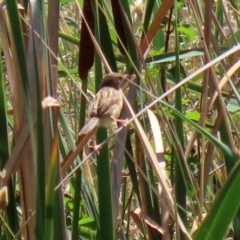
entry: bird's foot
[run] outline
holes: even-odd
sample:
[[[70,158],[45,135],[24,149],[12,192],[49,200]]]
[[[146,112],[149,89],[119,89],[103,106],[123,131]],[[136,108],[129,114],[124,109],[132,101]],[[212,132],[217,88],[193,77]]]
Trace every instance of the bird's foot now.
[[[88,147],[92,150],[90,151],[97,152],[98,155],[99,153],[99,151],[101,147],[101,144],[97,144],[96,141],[97,140],[93,140],[91,145]]]
[[[122,119],[115,119],[116,122],[119,123],[124,127],[126,127],[128,123],[128,118],[124,120]]]

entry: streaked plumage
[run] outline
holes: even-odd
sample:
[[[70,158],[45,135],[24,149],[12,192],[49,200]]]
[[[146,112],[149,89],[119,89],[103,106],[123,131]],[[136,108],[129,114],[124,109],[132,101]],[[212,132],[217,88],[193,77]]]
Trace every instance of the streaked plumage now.
[[[80,131],[79,135],[86,134],[91,131],[96,127],[102,126],[107,128],[111,125],[113,121],[116,121],[119,117],[121,113],[123,106],[123,102],[122,93],[120,89],[123,82],[128,76],[123,74],[115,73],[110,73],[105,76],[100,89],[92,101],[89,106],[89,116],[90,118],[83,128]]]

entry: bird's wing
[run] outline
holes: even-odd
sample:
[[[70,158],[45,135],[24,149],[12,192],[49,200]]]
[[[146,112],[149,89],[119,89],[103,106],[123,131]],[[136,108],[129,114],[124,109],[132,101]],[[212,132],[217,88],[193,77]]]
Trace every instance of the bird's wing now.
[[[112,115],[116,108],[122,108],[122,97],[121,92],[112,88],[104,87],[99,91],[93,100],[90,106],[90,117],[100,117],[106,115]]]

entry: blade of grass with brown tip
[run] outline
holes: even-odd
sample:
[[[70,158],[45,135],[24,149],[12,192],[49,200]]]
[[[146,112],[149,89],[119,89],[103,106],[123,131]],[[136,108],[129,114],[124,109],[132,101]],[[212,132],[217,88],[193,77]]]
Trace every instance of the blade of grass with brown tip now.
[[[124,96],[124,102],[127,107],[128,110],[133,118],[133,122],[134,122],[137,133],[140,139],[145,151],[148,158],[149,162],[153,168],[156,173],[157,178],[160,185],[161,185],[162,189],[165,193],[164,194],[165,198],[161,200],[164,205],[165,205],[172,217],[177,220],[181,229],[184,233],[187,238],[187,239],[191,239],[187,231],[178,214],[176,216],[175,214],[174,207],[174,203],[172,195],[170,191],[170,187],[166,180],[162,174],[157,163],[157,159],[151,147],[147,137],[138,119],[136,118],[134,113],[126,98]]]
[[[147,112],[152,130],[152,131],[154,138],[155,145],[156,151],[156,155],[158,160],[158,164],[161,171],[165,179],[167,179],[166,168],[166,164],[164,158],[164,153],[163,140],[162,138],[160,126],[158,121],[154,113],[149,109],[147,109]],[[164,231],[164,233],[162,237],[163,239],[164,240],[170,239],[169,224],[168,225],[169,217],[169,211],[165,208],[164,204],[161,208],[161,225]],[[166,198],[166,196],[161,196],[166,192],[162,191],[161,192],[161,187],[159,187],[159,194],[161,197]]]
[[[146,52],[148,48],[149,48],[154,37],[156,33],[159,28],[159,26],[163,20],[166,15],[168,11],[172,6],[174,2],[173,0],[164,0],[161,5],[158,12],[157,13],[152,22],[148,30],[147,29],[145,34],[144,32],[144,35],[140,44],[140,47],[143,55],[145,56],[147,55]]]

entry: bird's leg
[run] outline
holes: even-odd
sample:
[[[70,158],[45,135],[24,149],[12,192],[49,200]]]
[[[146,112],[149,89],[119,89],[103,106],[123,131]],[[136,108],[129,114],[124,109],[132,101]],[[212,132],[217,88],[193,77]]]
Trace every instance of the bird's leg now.
[[[119,123],[124,127],[126,127],[128,122],[128,119],[122,120],[124,119],[116,119],[112,117],[111,117],[115,122]]]
[[[94,139],[92,139],[92,142],[89,146],[90,149],[91,147],[92,151],[99,153],[100,148],[100,144],[97,144],[96,140]]]
[[[93,150],[98,153],[99,153],[99,151],[101,147],[99,146],[102,144],[97,144],[96,140],[94,140],[93,143]]]

